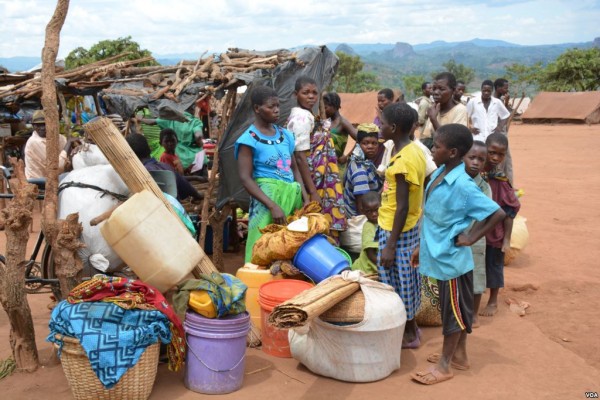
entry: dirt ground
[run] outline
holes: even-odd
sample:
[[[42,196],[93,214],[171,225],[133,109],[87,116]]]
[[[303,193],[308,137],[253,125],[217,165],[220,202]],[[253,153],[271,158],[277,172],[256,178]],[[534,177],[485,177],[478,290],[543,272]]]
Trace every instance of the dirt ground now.
[[[408,375],[414,368],[427,366],[426,358],[429,353],[440,350],[442,339],[440,328],[424,328],[424,343],[419,350],[402,350],[402,368],[384,380],[367,384],[346,383],[314,375],[294,359],[279,359],[250,348],[247,353],[246,374],[242,390],[223,398],[267,398],[310,399],[430,398],[461,399],[467,397],[481,398],[548,399],[585,398],[585,392],[600,392],[600,327],[598,291],[600,287],[600,159],[596,156],[600,145],[600,126],[572,125],[514,125],[510,132],[511,146],[514,158],[516,186],[525,190],[521,214],[527,218],[530,235],[529,245],[505,271],[507,287],[501,293],[501,306],[495,318],[482,319],[482,326],[474,331],[468,342],[472,367],[469,372],[455,371],[455,378],[442,384],[428,387],[412,382]],[[61,368],[45,338],[48,333],[48,294],[29,295],[42,367],[35,374],[17,373],[0,381],[0,391],[6,399],[43,398],[47,400],[71,398],[70,391]],[[151,399],[192,399],[204,396],[190,391],[183,386],[183,372],[171,373],[161,364]],[[4,312],[0,312],[0,360],[10,356],[8,321]],[[512,312],[503,301],[508,297],[529,302],[531,306],[523,318]],[[232,271],[241,265],[242,254],[227,256],[227,269]],[[537,285],[539,290],[516,291],[525,284]],[[4,235],[0,235],[0,248],[4,249]],[[37,220],[33,231],[40,229]]]

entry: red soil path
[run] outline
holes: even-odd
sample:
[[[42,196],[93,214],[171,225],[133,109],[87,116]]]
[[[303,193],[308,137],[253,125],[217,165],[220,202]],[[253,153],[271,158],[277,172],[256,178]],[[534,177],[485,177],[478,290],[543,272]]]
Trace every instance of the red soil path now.
[[[516,186],[524,189],[522,215],[527,218],[530,235],[530,244],[505,271],[507,288],[502,291],[499,312],[494,318],[483,318],[481,327],[470,336],[468,345],[473,369],[467,372],[457,371],[453,380],[429,387],[412,382],[408,375],[414,368],[427,366],[426,358],[429,353],[440,350],[442,340],[440,328],[424,328],[424,344],[419,350],[402,350],[402,368],[383,381],[367,384],[351,384],[316,376],[293,359],[276,359],[256,350],[248,350],[244,385],[241,390],[222,398],[308,399],[435,398],[454,399],[473,398],[551,399],[584,398],[587,391],[600,392],[600,295],[600,157],[600,126],[572,125],[513,125],[510,132],[511,146],[514,157]],[[33,374],[17,373],[0,381],[0,397],[8,399],[65,399],[71,396],[61,367],[44,339],[48,332],[48,295],[29,295],[35,323],[37,342],[43,366]],[[161,364],[151,399],[194,399],[204,397],[183,387],[183,375],[170,372]],[[5,314],[0,311],[0,360],[10,356],[8,322]],[[508,297],[529,302],[531,306],[523,318],[512,313],[503,301]],[[241,264],[242,254],[227,256],[227,271],[233,271]],[[526,284],[539,286],[538,290],[514,291]],[[0,235],[0,248],[4,248],[5,235]],[[33,230],[40,229],[38,219]]]

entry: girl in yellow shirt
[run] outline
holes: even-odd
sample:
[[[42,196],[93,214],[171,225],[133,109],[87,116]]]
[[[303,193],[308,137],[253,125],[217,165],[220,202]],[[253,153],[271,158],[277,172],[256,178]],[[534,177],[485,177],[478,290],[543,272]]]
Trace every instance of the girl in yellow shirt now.
[[[403,339],[403,348],[418,348],[420,344],[420,336],[415,317],[420,305],[420,275],[417,269],[410,267],[410,259],[413,251],[419,244],[419,225],[425,176],[425,158],[422,150],[410,140],[409,136],[416,119],[411,107],[404,103],[394,103],[385,107],[382,114],[381,133],[385,139],[394,141],[393,155],[387,167],[382,195],[382,204],[379,211],[378,228],[379,251],[378,256],[378,269],[381,281],[392,286],[405,305],[407,316],[407,321]]]

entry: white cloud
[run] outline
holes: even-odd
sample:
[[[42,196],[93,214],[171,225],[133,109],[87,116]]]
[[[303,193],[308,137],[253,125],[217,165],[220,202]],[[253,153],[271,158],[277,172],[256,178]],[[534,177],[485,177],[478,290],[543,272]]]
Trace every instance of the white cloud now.
[[[278,0],[219,0],[196,2],[185,0],[71,0],[69,13],[61,35],[60,56],[64,57],[71,50],[79,46],[88,47],[101,40],[129,36],[155,54],[218,51],[231,47],[267,49],[333,42],[361,43],[390,42],[427,43],[435,40],[458,41],[478,37],[510,40],[522,44],[544,44],[592,40],[600,17],[598,2],[593,0],[582,0],[576,4],[571,1],[557,0],[542,1],[490,0],[375,0],[368,2],[357,0],[326,2],[315,0],[282,1]],[[41,54],[45,27],[54,10],[55,2],[48,0],[0,0],[0,14],[4,17],[0,29],[0,57]]]

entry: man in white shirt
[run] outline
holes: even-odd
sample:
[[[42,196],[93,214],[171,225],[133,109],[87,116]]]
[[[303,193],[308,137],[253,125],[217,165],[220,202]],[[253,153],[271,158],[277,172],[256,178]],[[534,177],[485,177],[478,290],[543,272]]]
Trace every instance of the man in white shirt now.
[[[44,113],[41,109],[34,112],[31,123],[32,123],[34,130],[31,136],[26,143],[24,152],[25,166],[25,174],[27,179],[37,179],[47,177],[46,164],[46,130]],[[59,148],[64,149],[60,152],[59,159],[59,174],[64,171],[68,159],[66,150],[70,147],[71,141],[69,141],[63,136],[59,134]]]
[[[492,96],[493,86],[493,82],[489,80],[485,80],[482,84],[481,89],[481,96],[474,98],[467,103],[467,113],[469,121],[469,125],[470,129],[473,134],[473,139],[484,142],[490,134],[498,132],[505,132],[504,128],[508,120],[510,113],[503,104],[502,101]]]

